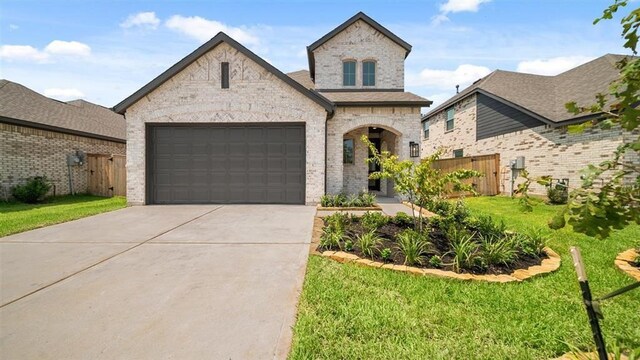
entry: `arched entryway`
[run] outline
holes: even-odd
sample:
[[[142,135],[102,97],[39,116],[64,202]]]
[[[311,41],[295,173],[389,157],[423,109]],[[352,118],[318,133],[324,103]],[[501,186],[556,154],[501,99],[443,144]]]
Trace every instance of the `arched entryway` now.
[[[371,192],[382,197],[394,197],[393,184],[390,180],[375,180],[369,179],[369,175],[373,172],[380,170],[379,165],[372,163],[367,163],[367,159],[371,156],[370,152],[365,143],[361,140],[363,135],[367,137],[376,147],[378,151],[387,151],[393,154],[398,154],[401,135],[397,130],[384,126],[375,124],[372,124],[349,130],[343,134],[343,163],[342,167],[343,187],[343,192],[347,194],[355,194],[366,191]]]

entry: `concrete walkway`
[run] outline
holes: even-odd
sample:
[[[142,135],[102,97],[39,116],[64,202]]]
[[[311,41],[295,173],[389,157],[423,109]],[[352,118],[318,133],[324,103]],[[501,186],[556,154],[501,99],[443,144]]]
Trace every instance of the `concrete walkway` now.
[[[298,297],[304,276],[315,208],[306,206],[246,205],[222,206],[194,206],[133,207],[7,237],[0,239],[0,355],[7,359],[105,359],[124,358],[147,359],[285,359],[290,345]]]

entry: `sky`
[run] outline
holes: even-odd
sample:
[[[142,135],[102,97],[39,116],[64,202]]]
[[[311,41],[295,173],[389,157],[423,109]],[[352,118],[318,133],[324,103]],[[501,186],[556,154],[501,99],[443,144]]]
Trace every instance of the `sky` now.
[[[607,53],[629,54],[622,46],[620,16],[593,26],[593,21],[613,0],[416,0],[320,1],[285,0],[266,1],[229,0],[221,1],[114,0],[106,1],[3,0],[0,6],[0,77],[26,86],[49,97],[64,101],[80,98],[111,108],[222,30],[285,73],[308,68],[306,47],[361,10],[414,47],[405,62],[405,89],[434,101],[433,108],[455,94],[455,84],[461,89],[496,69],[547,75],[554,75]],[[636,0],[629,7],[638,7]]]

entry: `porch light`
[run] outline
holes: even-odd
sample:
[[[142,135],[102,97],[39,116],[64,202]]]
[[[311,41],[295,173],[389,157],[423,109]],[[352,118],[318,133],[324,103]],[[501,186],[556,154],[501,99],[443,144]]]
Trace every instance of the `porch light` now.
[[[419,157],[419,144],[415,142],[411,141],[409,145],[410,145],[410,157]]]

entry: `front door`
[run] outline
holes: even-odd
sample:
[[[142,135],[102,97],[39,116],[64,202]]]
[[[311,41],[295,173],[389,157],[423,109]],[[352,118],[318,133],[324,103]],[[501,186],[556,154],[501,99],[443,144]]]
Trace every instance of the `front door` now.
[[[368,179],[368,191],[380,191],[380,179]],[[380,165],[376,162],[371,162],[367,163],[369,164],[368,173],[370,174],[375,172],[380,171]],[[379,154],[381,150],[381,143],[380,138],[369,138],[370,142],[374,145]],[[374,156],[369,148],[369,158],[372,158]]]

